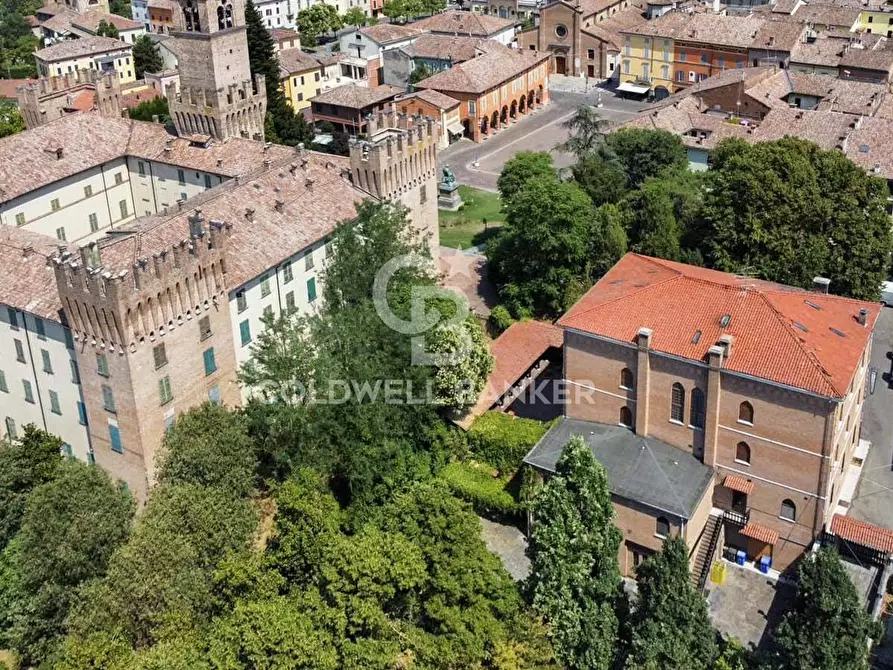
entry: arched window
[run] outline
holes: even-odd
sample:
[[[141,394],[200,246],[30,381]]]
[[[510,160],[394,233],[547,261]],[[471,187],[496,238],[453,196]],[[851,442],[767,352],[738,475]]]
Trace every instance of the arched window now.
[[[222,6],[218,6],[217,8],[218,28],[221,30],[225,28],[224,9]]]
[[[791,521],[796,521],[796,507],[793,501],[789,499],[785,499],[781,505],[781,510],[780,514],[781,518]]]
[[[751,450],[748,444],[744,442],[739,442],[736,447],[736,453],[735,460],[742,463],[751,464]]]
[[[626,427],[631,428],[633,427],[633,422],[632,413],[629,407],[623,406],[620,410],[620,424]]]
[[[186,30],[189,31],[200,32],[201,28],[198,9],[192,0],[187,0],[183,10]]]
[[[624,367],[621,371],[620,376],[620,387],[622,388],[631,390],[634,386],[633,376],[632,371],[628,368]]]
[[[738,421],[749,424],[753,424],[754,415],[754,411],[752,405],[748,402],[744,401],[739,406],[739,412]]]
[[[233,27],[233,17],[232,4],[227,4],[225,9],[226,27],[229,28]]]
[[[661,516],[656,519],[656,527],[655,534],[660,537],[664,538],[669,536],[670,530],[670,526],[669,522],[666,518]]]
[[[690,404],[690,425],[696,428],[703,429],[705,424],[706,405],[705,396],[702,390],[698,388],[694,388],[691,393]]]
[[[679,383],[674,383],[672,387],[671,396],[671,419],[675,421],[682,422],[684,421],[685,409],[685,392],[683,386]]]

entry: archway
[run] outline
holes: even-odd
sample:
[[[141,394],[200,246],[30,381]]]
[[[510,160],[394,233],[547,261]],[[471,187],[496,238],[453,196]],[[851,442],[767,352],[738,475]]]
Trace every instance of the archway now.
[[[492,114],[490,124],[493,131],[498,130],[499,126],[499,117],[498,112],[494,110]]]
[[[516,101],[512,101],[511,103],[510,112],[509,112],[512,119],[515,119],[517,116],[517,105]]]
[[[542,104],[544,100],[543,99],[543,93],[544,89],[542,84],[540,84],[536,92],[536,100],[537,104]]]
[[[567,63],[565,55],[555,55],[555,73],[559,75],[566,75]]]
[[[506,124],[508,121],[508,108],[507,106],[503,106],[501,111],[501,115],[500,119],[502,124]]]
[[[464,128],[463,133],[463,137],[472,137],[471,126],[471,119],[465,119],[462,123]]]
[[[524,114],[526,111],[526,97],[527,96],[523,95],[519,98],[518,103],[518,109],[521,114]]]
[[[663,86],[657,86],[654,90],[654,96],[655,100],[662,100],[670,96],[670,94],[667,88]]]
[[[481,119],[480,126],[481,135],[486,135],[489,130],[489,124],[488,117],[485,116]]]
[[[527,95],[527,107],[529,108],[533,107],[535,100],[535,95],[533,91],[529,91]]]

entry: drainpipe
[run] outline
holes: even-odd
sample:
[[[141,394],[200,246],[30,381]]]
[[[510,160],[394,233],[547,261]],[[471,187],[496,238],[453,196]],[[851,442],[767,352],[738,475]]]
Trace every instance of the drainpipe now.
[[[830,468],[829,452],[835,433],[834,407],[836,403],[832,400],[828,406],[828,413],[826,414],[817,487],[817,495],[814,512],[813,533],[813,542],[817,539],[820,529],[825,523],[825,514],[822,509],[828,505],[828,499],[823,500],[828,483],[827,474]],[[834,510],[828,510],[832,515]]]

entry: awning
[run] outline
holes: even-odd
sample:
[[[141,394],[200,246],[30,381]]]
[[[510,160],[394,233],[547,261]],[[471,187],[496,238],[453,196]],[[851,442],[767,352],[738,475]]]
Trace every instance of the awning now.
[[[650,85],[641,84],[637,84],[630,82],[624,82],[618,86],[617,90],[621,92],[626,92],[641,95],[647,94],[650,89]]]
[[[835,513],[831,525],[831,533],[848,542],[870,548],[888,554],[893,553],[893,531],[862,521]]]
[[[755,523],[749,523],[741,529],[740,534],[747,537],[763,542],[770,545],[774,545],[778,542],[779,536],[778,532]]]
[[[448,132],[455,135],[459,135],[464,134],[465,130],[464,125],[460,122],[453,122],[447,126]]]
[[[741,477],[729,475],[724,478],[723,486],[732,490],[749,495],[754,491],[754,483]]]

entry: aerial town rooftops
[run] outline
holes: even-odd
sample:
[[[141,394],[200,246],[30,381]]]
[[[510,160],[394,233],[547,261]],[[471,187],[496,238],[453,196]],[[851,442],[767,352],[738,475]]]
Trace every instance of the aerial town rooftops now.
[[[414,22],[411,26],[420,31],[460,36],[489,37],[510,28],[518,22],[514,20],[467,11],[446,11]]]
[[[98,28],[100,23],[104,21],[121,31],[136,30],[144,28],[143,24],[125,17],[100,11],[93,10],[79,15],[72,21],[73,25],[79,26],[88,30],[94,33]]]
[[[423,89],[412,93],[411,93],[396,99],[395,102],[399,103],[403,101],[417,99],[422,100],[444,111],[453,109],[459,105],[460,101],[434,90]]]
[[[360,86],[355,84],[348,84],[325,91],[310,100],[314,103],[334,105],[357,110],[361,110],[373,105],[379,104],[392,99],[397,95],[403,92],[403,88],[387,85],[375,87]]]
[[[299,48],[282,49],[276,53],[279,64],[280,72],[280,76],[286,76],[297,73],[318,69],[321,67],[320,62],[313,56],[304,52]]]
[[[541,63],[548,61],[551,56],[550,52],[509,50],[489,52],[427,78],[416,84],[416,88],[433,89],[448,92],[483,93],[517,76]]]
[[[381,45],[385,45],[409,39],[423,32],[414,24],[410,26],[388,23],[381,23],[375,25],[363,27],[359,29],[359,33]]]
[[[562,327],[635,346],[639,329],[645,326],[653,331],[649,344],[652,350],[688,360],[705,362],[710,348],[718,343],[722,335],[732,335],[731,353],[723,362],[723,370],[826,397],[841,398],[846,394],[869,340],[880,309],[878,304],[818,293],[747,277],[628,253],[557,322]],[[860,311],[864,310],[864,324],[860,322]]]
[[[28,131],[0,139],[0,202],[5,202],[41,187],[121,157],[133,156],[231,177],[246,173],[261,164],[264,159],[276,160],[290,153],[288,147],[272,144],[266,152],[262,143],[236,137],[225,143],[210,142],[206,147],[192,145],[189,141],[169,134],[163,125],[126,119],[105,117],[94,111],[66,116]]]
[[[26,231],[14,226],[0,226],[0,303],[35,314],[39,317],[59,321],[62,306],[57,290],[55,276],[47,260],[61,249],[74,249],[49,236]]]
[[[56,62],[106,53],[128,50],[132,47],[121,40],[100,36],[91,35],[87,37],[59,42],[49,47],[40,50],[35,53],[36,57],[45,62]]]
[[[751,49],[781,50],[790,52],[802,41],[807,28],[806,24],[790,21],[771,20],[765,22],[758,30],[750,46]]]
[[[448,60],[454,63],[460,63],[471,59],[482,53],[490,51],[505,50],[509,48],[496,41],[484,38],[427,34],[422,34],[413,43],[401,48],[406,55],[412,58],[439,60]]]

